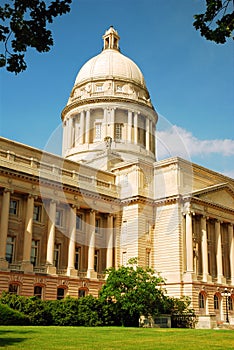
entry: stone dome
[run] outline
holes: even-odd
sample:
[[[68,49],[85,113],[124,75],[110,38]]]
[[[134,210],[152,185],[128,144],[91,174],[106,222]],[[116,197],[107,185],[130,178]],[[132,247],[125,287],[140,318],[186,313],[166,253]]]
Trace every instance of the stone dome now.
[[[135,63],[130,59],[122,54],[118,50],[112,49],[105,49],[101,53],[87,61],[80,70],[76,78],[75,85],[77,85],[89,80],[109,79],[113,78],[122,80],[126,81],[130,81],[145,88],[145,83],[143,75],[141,71]]]
[[[111,26],[105,33],[103,37],[104,41],[104,47],[102,52],[94,57],[87,61],[80,70],[76,78],[75,82],[75,86],[91,80],[104,80],[113,78],[141,85],[142,88],[146,88],[144,78],[142,73],[138,66],[129,58],[120,53],[119,48],[119,37],[117,31]]]

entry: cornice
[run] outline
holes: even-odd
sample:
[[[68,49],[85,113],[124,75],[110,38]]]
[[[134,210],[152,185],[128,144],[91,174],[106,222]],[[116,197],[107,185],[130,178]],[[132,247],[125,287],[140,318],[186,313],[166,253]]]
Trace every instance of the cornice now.
[[[234,214],[234,209],[232,209],[229,207],[224,206],[218,203],[211,202],[208,200],[202,199],[195,197],[191,197],[190,202],[191,204],[194,203],[208,207],[224,211],[224,212],[228,212],[232,214]]]
[[[61,117],[62,121],[67,113],[73,109],[80,106],[95,103],[101,102],[112,103],[120,102],[133,103],[147,107],[151,110],[153,110],[156,114],[154,107],[148,104],[141,101],[128,98],[119,97],[109,96],[111,97],[101,96],[100,97],[92,98],[87,98],[83,100],[77,100],[66,106],[63,110],[61,114]]]

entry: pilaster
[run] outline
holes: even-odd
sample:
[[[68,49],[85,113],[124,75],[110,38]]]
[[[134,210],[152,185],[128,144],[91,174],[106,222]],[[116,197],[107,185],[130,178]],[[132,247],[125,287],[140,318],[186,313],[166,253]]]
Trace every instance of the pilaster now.
[[[6,253],[7,235],[8,231],[9,213],[10,199],[10,195],[11,191],[9,189],[5,188],[3,192],[2,206],[1,213],[0,235],[0,243],[1,241],[0,248],[0,269],[7,269],[8,267],[8,263],[6,260]]]

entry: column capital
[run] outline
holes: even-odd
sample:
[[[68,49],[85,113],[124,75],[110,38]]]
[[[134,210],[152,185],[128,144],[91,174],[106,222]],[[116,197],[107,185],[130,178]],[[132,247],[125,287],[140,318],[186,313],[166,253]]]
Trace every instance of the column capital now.
[[[9,188],[4,188],[3,191],[3,193],[8,193],[9,191],[11,195],[12,194],[14,193],[14,190]]]
[[[32,193],[28,193],[26,196],[26,197],[31,199],[32,198],[36,200],[37,198],[38,200],[38,195]]]
[[[78,209],[79,211],[80,207],[78,204],[72,204],[69,206],[73,209],[77,209],[76,210]]]

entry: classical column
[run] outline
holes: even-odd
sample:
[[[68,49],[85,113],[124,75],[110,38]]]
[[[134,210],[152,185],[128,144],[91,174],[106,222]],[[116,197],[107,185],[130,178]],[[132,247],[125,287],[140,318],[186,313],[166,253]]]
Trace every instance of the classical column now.
[[[76,116],[74,120],[75,120],[74,133],[74,145],[75,147],[79,145],[80,141],[80,122],[78,120],[78,116]]]
[[[128,111],[128,120],[127,137],[128,139],[126,140],[130,143],[132,143],[132,111]]]
[[[47,255],[46,260],[48,267],[47,272],[51,274],[56,274],[56,267],[53,266],[54,254],[55,234],[55,228],[56,208],[56,201],[52,200],[50,202],[49,208],[48,227],[48,231],[47,250]]]
[[[115,108],[113,108],[111,109],[110,122],[110,137],[113,139],[111,140],[115,140]]]
[[[231,280],[231,284],[234,285],[234,237],[233,224],[229,224],[228,227],[228,231],[230,246],[230,268]]]
[[[86,128],[85,133],[85,143],[90,143],[90,110],[87,110],[86,113],[86,117],[85,130]]]
[[[65,120],[63,123],[63,137],[62,150],[62,154],[64,157],[67,149],[67,123]]]
[[[152,135],[154,134],[153,131],[153,125],[152,127],[153,124],[151,120],[148,122],[150,122],[149,129],[149,136],[150,142],[149,149],[152,153],[153,150],[152,145]]]
[[[25,222],[24,235],[23,256],[21,267],[24,272],[32,272],[33,270],[33,266],[30,261],[31,257],[32,238],[33,222],[34,199],[33,195],[29,194],[27,200],[26,217]]]
[[[84,111],[81,111],[80,116],[80,134],[79,143],[82,144],[84,143]]]
[[[103,138],[106,138],[104,137],[109,136],[108,133],[108,121],[107,114],[108,116],[107,108],[104,108],[103,111],[103,131],[104,133]]]
[[[88,266],[87,277],[90,278],[94,278],[98,275],[97,274],[94,270],[94,262],[95,244],[95,211],[93,210],[91,210],[89,214],[89,237],[88,256]]]
[[[8,267],[8,263],[6,260],[6,251],[7,237],[8,229],[9,215],[10,195],[10,190],[5,188],[3,192],[2,204],[1,213],[0,235],[0,243],[1,241],[0,248],[0,268],[5,269]]]
[[[216,220],[215,223],[215,228],[216,246],[216,257],[217,275],[217,281],[218,283],[222,283],[223,273],[222,254],[221,235],[220,228],[220,221]]]
[[[68,126],[67,124],[67,149],[70,149],[73,145],[73,119],[74,118],[70,117],[67,122]]]
[[[201,220],[201,243],[202,259],[203,282],[207,282],[208,272],[208,257],[207,238],[206,221],[206,217],[202,215]]]
[[[138,114],[136,111],[134,114],[134,143],[137,144],[138,142]]]
[[[149,151],[150,149],[150,121],[146,116],[146,150]]]
[[[77,275],[77,272],[75,270],[74,264],[75,262],[75,250],[76,222],[76,213],[77,207],[75,206],[71,206],[73,207],[70,207],[69,228],[69,237],[68,258],[67,274],[70,276],[75,275]]]
[[[192,229],[192,214],[190,211],[186,213],[186,268],[187,272],[193,272],[193,248]]]
[[[107,218],[107,243],[106,260],[106,267],[107,269],[113,266],[113,215],[111,214],[109,214]]]

